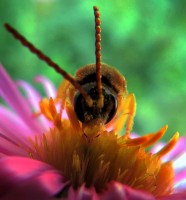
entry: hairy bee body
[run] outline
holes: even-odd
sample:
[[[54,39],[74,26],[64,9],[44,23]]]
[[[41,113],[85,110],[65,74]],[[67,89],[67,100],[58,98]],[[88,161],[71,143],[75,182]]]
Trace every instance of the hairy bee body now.
[[[76,100],[76,98],[79,93],[72,85],[65,80],[62,83],[58,91],[57,99],[62,102],[62,106],[65,110],[65,105],[70,103],[74,110],[78,119],[82,125],[84,133],[88,137],[94,138],[98,136],[100,131],[104,129],[111,131],[113,130],[117,132],[121,130],[126,122],[127,120],[126,129],[126,134],[128,134],[132,127],[133,122],[133,118],[135,114],[136,107],[135,98],[133,94],[128,94],[127,89],[126,81],[124,77],[121,73],[114,68],[109,66],[105,64],[102,64],[102,84],[105,91],[113,97],[107,104],[103,109],[97,110],[93,110],[92,112],[88,112],[88,107],[84,106],[84,109],[81,109],[83,105],[87,104]],[[87,88],[87,92],[92,92],[91,89],[96,87],[96,68],[95,64],[89,64],[78,69],[75,75],[75,79],[83,88]],[[114,105],[110,111],[109,107],[114,101]],[[95,93],[97,92],[95,88]],[[97,98],[94,99],[97,101]]]

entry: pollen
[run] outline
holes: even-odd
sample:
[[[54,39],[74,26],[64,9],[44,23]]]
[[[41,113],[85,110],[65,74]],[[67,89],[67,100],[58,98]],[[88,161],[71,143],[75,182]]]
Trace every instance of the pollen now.
[[[87,188],[94,187],[97,192],[102,192],[107,186],[107,182],[116,181],[135,189],[144,190],[149,192],[156,196],[160,196],[170,194],[173,188],[174,172],[171,161],[163,163],[161,158],[173,148],[179,138],[178,133],[176,133],[168,143],[158,153],[153,154],[146,148],[152,145],[162,137],[167,130],[167,126],[165,126],[155,133],[148,134],[138,138],[130,138],[130,136],[119,136],[114,130],[109,132],[105,129],[101,130],[98,137],[90,142],[85,136],[82,130],[82,125],[78,120],[71,104],[66,103],[65,107],[68,117],[68,118],[63,119],[55,107],[55,103],[51,97],[48,101],[44,101],[40,103],[41,113],[48,119],[53,122],[54,126],[42,135],[30,140],[34,150],[30,154],[32,158],[36,157],[60,170],[65,180],[70,182],[74,189],[78,189],[83,183]]]

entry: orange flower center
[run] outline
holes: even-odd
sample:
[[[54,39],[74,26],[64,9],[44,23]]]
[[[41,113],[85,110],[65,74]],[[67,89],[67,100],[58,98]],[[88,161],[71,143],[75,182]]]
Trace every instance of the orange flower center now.
[[[31,154],[34,159],[34,151],[36,152],[39,159],[53,166],[57,169],[61,171],[62,176],[67,180],[69,180],[75,189],[84,184],[88,187],[95,187],[97,192],[101,192],[106,186],[107,182],[116,181],[125,184],[133,188],[147,191],[156,196],[161,196],[171,193],[173,185],[174,173],[171,162],[162,163],[161,157],[171,150],[179,138],[177,132],[164,148],[154,155],[153,155],[145,149],[156,141],[165,133],[167,126],[164,127],[156,133],[133,139],[123,136],[119,136],[113,131],[109,132],[104,129],[92,142],[88,141],[83,132],[82,127],[75,114],[72,106],[67,104],[65,109],[66,109],[68,115],[68,119],[63,119],[60,114],[56,111],[54,102],[51,98],[48,102],[42,103],[42,113],[55,124],[53,125],[55,126],[41,136],[37,136],[33,139],[30,140],[34,148],[34,150]]]

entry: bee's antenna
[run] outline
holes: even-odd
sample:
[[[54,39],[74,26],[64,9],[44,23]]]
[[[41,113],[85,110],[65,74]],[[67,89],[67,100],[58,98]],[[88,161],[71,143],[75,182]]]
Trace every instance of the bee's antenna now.
[[[52,61],[51,59],[38,49],[24,37],[15,29],[10,25],[6,23],[5,26],[5,27],[7,30],[9,32],[26,47],[34,54],[38,56],[38,58],[44,61],[51,67],[54,69],[73,85],[77,90],[81,93],[89,107],[90,107],[93,105],[93,101],[91,97],[87,94],[81,86],[72,76],[62,69],[61,69],[59,65]]]
[[[94,6],[93,9],[94,9],[95,23],[95,45],[96,65],[96,72],[97,80],[98,96],[98,107],[102,108],[103,106],[104,96],[103,98],[102,91],[102,83],[101,78],[102,80],[101,63],[101,29],[100,25],[101,23],[100,18],[100,14],[98,8],[99,7]]]

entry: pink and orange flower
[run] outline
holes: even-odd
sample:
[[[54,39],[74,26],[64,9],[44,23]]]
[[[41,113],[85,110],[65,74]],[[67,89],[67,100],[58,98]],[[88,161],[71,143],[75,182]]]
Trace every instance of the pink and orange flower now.
[[[177,199],[182,200],[186,199],[186,165],[185,161],[186,155],[186,137],[179,137],[177,132],[167,144],[159,143],[149,150],[146,149],[161,138],[166,131],[167,126],[161,128],[158,132],[149,134],[141,137],[128,137],[120,136],[116,131],[112,130],[103,129],[100,135],[90,143],[84,136],[81,124],[78,120],[71,104],[67,102],[61,113],[59,102],[55,101],[57,91],[54,86],[48,79],[39,76],[35,80],[43,85],[46,92],[46,98],[42,98],[41,96],[31,85],[24,81],[13,82],[1,65],[0,68],[0,97],[5,101],[0,107],[0,199],[28,200],[35,199],[55,199],[78,200],[110,200],[114,199],[121,200],[168,200]],[[20,88],[24,91],[25,96],[20,92]]]

